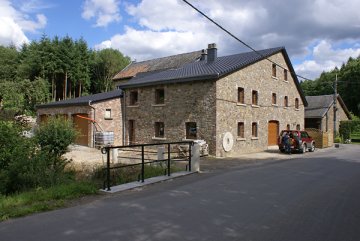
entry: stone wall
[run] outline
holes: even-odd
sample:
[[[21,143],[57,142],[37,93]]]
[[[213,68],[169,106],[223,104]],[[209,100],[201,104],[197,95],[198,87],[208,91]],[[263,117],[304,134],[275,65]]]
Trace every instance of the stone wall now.
[[[95,109],[95,119],[96,121],[104,131],[114,131],[114,145],[122,145],[122,118],[120,98],[115,99],[107,100],[100,102],[95,103],[92,105]],[[65,106],[61,107],[41,108],[37,110],[37,122],[40,123],[40,119],[42,115],[55,116],[61,115],[66,116],[71,119],[74,114],[86,114],[89,118],[94,119],[94,109],[88,105],[83,106]],[[96,130],[89,120],[88,133],[88,146],[93,148],[94,142],[94,133]],[[112,119],[105,119],[104,117],[106,109],[111,109]]]
[[[283,69],[277,67],[277,77],[272,77],[272,63],[266,60],[263,60],[256,63],[227,76],[217,81],[216,118],[216,131],[217,143],[216,156],[234,156],[238,154],[261,151],[268,149],[268,121],[279,121],[279,130],[285,129],[289,123],[291,129],[296,129],[296,125],[300,123],[300,128],[304,130],[304,105],[290,72],[287,73],[288,81],[284,81]],[[225,152],[222,146],[223,139],[225,132],[230,132],[234,138],[234,144],[231,151]],[[245,138],[237,138],[237,122],[244,122],[245,128]],[[287,66],[282,53],[279,53],[269,58],[282,66]],[[238,87],[244,88],[245,96],[245,105],[237,104]],[[251,129],[252,122],[258,123],[258,137],[253,139]],[[253,107],[252,103],[252,90],[258,91],[258,105]],[[276,93],[277,97],[277,104],[272,106],[272,93]],[[284,97],[288,95],[289,107],[284,107]],[[295,98],[299,98],[299,108],[295,110]]]
[[[328,116],[327,120],[325,115],[322,120],[322,128],[325,132],[326,122],[327,121],[329,137],[329,143],[328,141],[329,146],[332,146],[333,144],[334,139],[333,135],[334,131],[334,113],[333,104],[329,109],[327,114]],[[340,104],[341,103],[337,102],[336,123],[336,130],[337,134],[339,132],[340,122],[340,121],[349,120],[344,110]]]
[[[104,132],[108,132],[110,131],[114,132],[114,145],[122,145],[123,133],[121,102],[121,98],[116,98],[118,99],[113,99],[95,103],[92,105],[95,109],[96,110],[95,115],[95,121],[97,122]],[[105,113],[106,109],[110,109],[111,111],[111,118],[105,118]],[[94,117],[94,115],[92,112],[92,116]]]
[[[126,136],[127,144],[129,139],[128,120],[135,120],[135,141],[138,143],[151,143],[180,141],[185,140],[186,136],[185,122],[197,122],[197,139],[205,139],[209,145],[210,153],[215,154],[216,145],[215,138],[215,133],[216,123],[215,114],[216,110],[215,97],[216,90],[214,81],[200,81],[198,82],[181,83],[158,86],[145,87],[137,89],[128,89],[125,91],[126,99],[126,113],[123,114],[126,116]],[[155,89],[164,87],[165,95],[165,99],[164,104],[155,104]],[[155,122],[164,122],[164,138],[155,138]],[[133,90],[138,90],[138,104],[135,106],[129,106],[130,101],[129,93]]]

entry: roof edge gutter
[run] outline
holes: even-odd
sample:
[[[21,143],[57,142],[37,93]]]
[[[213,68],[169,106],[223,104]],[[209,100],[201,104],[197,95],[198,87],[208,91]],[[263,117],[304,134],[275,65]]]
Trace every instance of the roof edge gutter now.
[[[177,79],[170,79],[162,80],[146,83],[141,83],[135,84],[137,83],[126,85],[120,85],[119,88],[124,89],[136,87],[140,87],[151,86],[161,84],[166,84],[181,83],[194,81],[201,80],[215,80],[219,78],[220,74],[218,73],[214,74],[212,74],[200,76],[192,77]]]

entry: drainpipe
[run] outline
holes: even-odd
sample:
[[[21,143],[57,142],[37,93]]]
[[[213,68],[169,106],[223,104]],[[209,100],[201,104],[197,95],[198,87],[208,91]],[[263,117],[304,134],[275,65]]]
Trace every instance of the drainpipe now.
[[[122,108],[122,122],[123,132],[123,136],[122,145],[125,145],[126,135],[126,92],[125,90],[121,90],[123,91],[123,96],[122,98],[123,100],[121,104]]]
[[[93,136],[92,140],[93,138],[92,143],[92,147],[95,148],[95,127],[96,126],[92,125],[92,136]],[[96,110],[91,104],[91,100],[89,100],[88,104],[90,108],[94,109],[93,110],[93,114],[94,112],[93,116],[93,120],[96,121]]]

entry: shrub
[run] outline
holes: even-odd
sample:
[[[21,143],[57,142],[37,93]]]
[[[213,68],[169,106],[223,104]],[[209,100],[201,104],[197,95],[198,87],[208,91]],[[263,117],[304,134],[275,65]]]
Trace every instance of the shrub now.
[[[63,118],[57,117],[55,118],[51,118],[44,124],[39,127],[35,132],[35,138],[40,147],[40,150],[37,156],[40,160],[38,161],[47,167],[47,177],[49,177],[52,184],[61,183],[65,173],[65,167],[71,161],[62,156],[67,152],[68,146],[74,142],[76,137],[76,132],[72,125],[73,124],[69,121]]]
[[[0,194],[7,194],[18,192],[37,187],[48,187],[53,185],[67,182],[74,179],[74,173],[70,171],[66,171],[65,168],[69,161],[61,156],[67,151],[67,148],[75,139],[76,134],[70,122],[56,118],[54,119],[49,119],[49,122],[43,125],[37,130],[34,138],[26,138],[21,135],[21,128],[13,122],[8,122],[0,121]]]

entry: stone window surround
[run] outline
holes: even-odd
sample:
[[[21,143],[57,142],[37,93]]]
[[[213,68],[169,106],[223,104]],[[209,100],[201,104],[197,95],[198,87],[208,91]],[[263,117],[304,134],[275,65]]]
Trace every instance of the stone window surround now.
[[[154,135],[153,140],[154,138],[159,139],[159,138],[162,139],[166,139],[165,136],[165,127],[164,122],[157,121],[159,122],[154,122]]]
[[[139,91],[137,90],[133,90],[129,91],[129,102],[128,106],[131,107],[139,106]]]
[[[251,103],[252,107],[260,107],[259,104],[259,91],[254,89],[252,89],[251,92]],[[256,101],[255,102],[257,103],[254,103],[254,96]]]
[[[299,111],[299,98],[296,97],[295,100],[295,110]]]
[[[237,122],[237,136],[236,140],[246,140],[245,135],[245,123],[244,121],[241,121]]]
[[[237,90],[238,90],[237,94],[238,92],[238,96],[237,103],[240,105],[246,105],[245,102],[245,89],[242,87],[238,87]]]
[[[258,128],[259,124],[256,120],[255,122],[252,122],[251,125],[251,140],[256,140],[260,139],[258,137]],[[254,129],[254,125],[255,127],[257,129]],[[254,132],[255,130],[255,134],[254,136]]]
[[[111,108],[107,108],[106,110],[105,108],[104,119],[107,120],[113,120],[111,113]]]
[[[154,91],[154,104],[153,104],[154,106],[165,105],[165,88],[163,87],[159,87],[161,88],[155,88]]]
[[[273,92],[272,93],[272,106],[277,106],[278,105],[277,102],[277,94]]]

